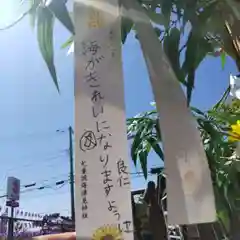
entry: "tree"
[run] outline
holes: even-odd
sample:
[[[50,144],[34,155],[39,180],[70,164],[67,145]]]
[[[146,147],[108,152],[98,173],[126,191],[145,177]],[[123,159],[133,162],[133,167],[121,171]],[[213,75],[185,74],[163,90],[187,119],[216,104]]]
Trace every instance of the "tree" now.
[[[210,54],[214,56],[221,56],[223,66],[226,59],[226,54],[230,56],[234,59],[239,70],[240,70],[240,48],[239,39],[240,33],[238,25],[240,19],[239,15],[240,3],[232,0],[138,0],[144,12],[148,15],[149,19],[153,24],[159,43],[159,47],[163,46],[165,52],[170,62],[172,68],[180,83],[186,87],[188,103],[190,103],[193,88],[194,88],[196,70],[205,57]],[[238,182],[239,171],[238,162],[239,159],[235,153],[236,144],[225,140],[229,137],[230,126],[235,123],[239,118],[239,102],[230,105],[225,104],[222,99],[214,108],[207,112],[202,112],[198,109],[192,108],[193,113],[197,120],[202,137],[211,170],[214,187],[218,202],[218,207],[219,219],[224,219],[226,227],[229,224],[226,222],[232,220],[238,212],[237,202],[238,196],[235,190],[239,189]],[[16,23],[29,14],[32,25],[37,27],[37,35],[40,51],[47,65],[56,87],[58,88],[57,76],[54,63],[53,44],[53,35],[54,19],[57,18],[74,36],[74,26],[66,6],[68,0],[30,0],[31,4],[28,11],[19,18]],[[153,149],[163,161],[164,159],[164,154],[160,144],[161,140],[161,133],[157,120],[158,116],[156,110],[142,114],[134,118],[128,119],[128,132],[134,134],[131,155],[135,164],[139,158],[145,177],[147,172],[147,157],[150,150]],[[139,37],[134,27],[133,21],[124,16],[122,18],[122,42],[124,43],[128,34],[131,30],[135,31],[137,39]],[[72,36],[63,44],[63,48],[70,46],[74,40]],[[234,223],[230,223],[231,230],[235,231]],[[181,64],[180,57],[184,55],[183,63]],[[9,26],[10,27],[14,26],[15,22]],[[238,106],[234,111],[235,104]]]
[[[206,112],[203,112],[196,108],[192,108],[192,112],[196,119],[202,138],[208,161],[211,172],[214,189],[216,198],[217,210],[219,220],[227,230],[234,234],[238,231],[239,221],[238,217],[240,208],[239,209],[240,175],[240,168],[239,162],[240,158],[236,153],[236,142],[228,140],[233,137],[239,141],[240,137],[236,132],[232,132],[231,126],[237,123],[240,118],[240,100],[235,99],[234,101],[229,104],[225,103],[226,95],[225,98],[221,99],[213,108]],[[145,112],[127,120],[128,129],[128,133],[134,136],[132,141],[131,150],[131,156],[135,164],[136,164],[138,160],[141,166],[146,179],[148,170],[147,165],[149,152],[152,150],[157,154],[162,161],[164,161],[164,152],[161,145],[161,132],[158,125],[158,115],[155,109],[149,112]]]
[[[154,24],[156,35],[159,39],[159,48],[162,42],[166,54],[179,81],[186,86],[188,102],[190,102],[192,91],[194,87],[195,77],[195,72],[201,62],[208,54],[215,55],[221,55],[222,63],[224,65],[226,54],[233,57],[240,71],[240,53],[239,34],[240,30],[236,27],[240,17],[240,3],[233,0],[198,0],[194,1],[188,0],[138,0],[142,7],[142,10],[147,13],[150,21]],[[13,23],[1,30],[11,28],[29,14],[32,27],[37,27],[37,35],[40,51],[46,63],[53,80],[58,90],[59,90],[56,71],[54,63],[53,38],[54,18],[58,19],[69,31],[73,35],[62,45],[63,49],[69,46],[73,43],[74,26],[67,8],[68,0],[31,0],[29,8],[22,16]],[[124,43],[128,34],[131,30],[135,31],[137,36],[133,21],[124,16],[122,18],[122,42]],[[180,64],[180,54],[185,51],[183,64]],[[25,3],[26,0],[20,1]],[[119,2],[124,4],[124,1]]]

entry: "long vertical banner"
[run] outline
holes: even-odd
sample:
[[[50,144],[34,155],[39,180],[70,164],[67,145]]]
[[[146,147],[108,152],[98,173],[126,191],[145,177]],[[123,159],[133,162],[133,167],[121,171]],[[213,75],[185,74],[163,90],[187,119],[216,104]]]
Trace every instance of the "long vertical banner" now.
[[[160,116],[159,121],[161,129],[162,139],[164,151],[167,180],[167,197],[168,223],[173,225],[178,224],[188,224],[201,223],[215,221],[216,217],[215,204],[213,189],[209,167],[199,131],[191,113],[187,105],[185,96],[175,75],[165,56],[158,38],[155,33],[149,19],[138,2],[137,0],[122,0],[125,10],[125,14],[135,22],[135,27],[141,46],[148,70],[158,112]]]
[[[128,163],[127,142],[124,100],[123,78],[121,56],[120,13],[118,4],[118,0],[89,0],[85,1],[75,0],[74,7],[75,35],[74,49],[75,61],[75,131],[76,141],[75,150],[76,154],[75,159],[75,189],[76,229],[77,236],[84,239],[103,240],[119,240],[124,239],[129,240],[133,240],[133,229],[132,214],[130,196],[130,180]]]

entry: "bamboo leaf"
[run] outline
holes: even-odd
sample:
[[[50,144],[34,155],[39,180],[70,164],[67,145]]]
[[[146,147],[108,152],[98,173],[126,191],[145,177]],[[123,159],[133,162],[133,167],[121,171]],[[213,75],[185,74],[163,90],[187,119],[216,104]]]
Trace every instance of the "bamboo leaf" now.
[[[131,157],[133,161],[135,166],[137,165],[137,161],[138,153],[139,145],[141,144],[141,140],[140,135],[141,137],[141,131],[140,131],[135,135],[131,148]]]
[[[189,34],[187,42],[187,47],[185,55],[185,60],[182,68],[185,72],[187,76],[187,102],[189,106],[189,104],[191,100],[192,91],[194,87],[194,75],[196,56],[196,47],[198,44],[196,41],[196,39],[193,32],[191,31]],[[188,74],[190,73],[190,75],[188,78]]]
[[[35,26],[36,19],[37,15],[37,11],[39,4],[40,6],[41,0],[30,0],[30,9],[31,9],[29,13],[30,20],[30,24],[33,29]]]
[[[226,62],[226,53],[223,51],[222,51],[220,56],[221,58],[221,63],[222,69],[224,69]]]
[[[167,36],[165,37],[163,45],[165,53],[167,56],[175,73],[177,77],[180,82],[185,83],[184,78],[183,72],[181,68],[180,69],[179,54],[180,56],[179,52],[180,34],[181,36],[180,30],[176,28],[172,28]]]
[[[160,37],[162,33],[161,29],[160,29],[156,27],[155,26],[154,30],[156,33],[158,37]]]
[[[64,48],[70,47],[73,42],[73,36],[71,36],[66,42],[62,44],[61,49],[66,49]]]
[[[131,30],[133,26],[133,21],[125,17],[122,17],[121,26],[121,32],[122,44],[124,44],[127,38],[127,37]]]
[[[188,72],[187,81],[187,104],[189,105],[191,100],[193,88],[194,87],[195,73],[195,69],[192,67],[191,67]]]
[[[170,19],[172,11],[172,0],[161,0],[161,11],[165,18],[165,28],[168,28],[170,21]]]
[[[162,25],[165,26],[169,24],[169,23],[166,18],[162,13],[158,13],[155,11],[153,11],[149,9],[145,8],[145,11],[148,16],[152,22],[153,22],[158,25]]]
[[[147,162],[148,152],[150,152],[146,149],[142,149],[139,153],[139,159],[140,163],[144,176],[144,177],[146,180],[148,175]]]
[[[173,66],[173,68],[177,69],[179,66],[179,47],[180,37],[180,33],[179,29],[175,28],[172,28],[169,33],[165,38],[163,46],[164,46],[164,50],[168,57],[170,61]]]
[[[160,192],[160,194],[162,197],[166,189],[166,178],[163,172],[163,171],[159,174],[160,180],[160,190],[159,188]]]
[[[37,28],[38,26],[37,33],[38,42],[40,50],[42,57],[43,57],[48,68],[55,85],[56,86],[58,91],[59,91],[59,89],[56,72],[54,62],[53,38],[53,36],[54,16],[53,15],[48,8],[44,7],[39,7],[38,12],[38,23]]]
[[[155,126],[156,134],[159,142],[160,140],[161,142],[161,133],[159,124],[159,120],[158,117],[155,121]]]
[[[221,98],[213,108],[215,110],[220,109],[218,108],[222,108],[221,107],[227,99],[229,95],[231,89],[230,86],[225,90],[225,91]]]
[[[149,137],[147,140],[155,152],[162,160],[163,162],[164,160],[164,155],[161,148],[158,143],[157,140],[152,137]]]
[[[204,112],[203,112],[197,108],[193,107],[191,107],[191,110],[196,113],[200,115],[205,117],[205,116]]]
[[[66,6],[66,0],[51,0],[47,6],[53,13],[58,20],[74,35],[74,26],[71,18],[69,14],[68,10]]]
[[[188,39],[186,44],[187,46],[185,54],[185,58],[184,62],[182,66],[182,70],[187,78],[187,102],[189,106],[191,98],[191,97],[193,89],[194,89],[195,77],[195,72],[200,64],[207,54],[209,52],[211,52],[212,48],[211,44],[209,43],[204,39],[199,37],[198,33],[191,31],[189,34]]]

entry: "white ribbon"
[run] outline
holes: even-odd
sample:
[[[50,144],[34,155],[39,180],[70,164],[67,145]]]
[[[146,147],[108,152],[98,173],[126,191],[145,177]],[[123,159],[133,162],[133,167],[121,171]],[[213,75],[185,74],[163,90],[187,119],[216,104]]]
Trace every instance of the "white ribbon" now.
[[[74,42],[75,70],[75,146],[75,159],[76,227],[77,238],[83,239],[84,238],[96,240],[107,238],[133,240],[133,228],[131,202],[130,171],[128,165],[127,137],[126,130],[126,120],[124,102],[124,92],[121,54],[120,17],[118,0],[90,0],[86,1],[75,1],[74,8],[75,36]]]
[[[67,55],[71,55],[74,51],[74,43],[72,43],[69,48],[67,54]]]
[[[230,94],[231,96],[236,98],[239,99],[240,99],[240,77],[235,76],[231,75],[230,76]]]
[[[213,189],[208,164],[199,131],[196,127],[196,122],[187,106],[186,99],[180,85],[169,64],[163,52],[162,47],[150,23],[148,16],[143,12],[142,8],[136,0],[123,0],[124,13],[135,22],[135,28],[137,32],[149,73],[156,104],[160,117],[160,122],[165,159],[165,163],[167,178],[168,218],[169,224],[191,224],[215,221],[216,217]]]
[[[240,140],[237,144],[236,151],[237,156],[240,157]]]

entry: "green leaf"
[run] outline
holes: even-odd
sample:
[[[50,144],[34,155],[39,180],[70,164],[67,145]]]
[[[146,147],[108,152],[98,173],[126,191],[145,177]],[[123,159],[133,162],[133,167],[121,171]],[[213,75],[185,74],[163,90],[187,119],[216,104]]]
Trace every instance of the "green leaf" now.
[[[169,24],[169,22],[167,21],[165,16],[161,13],[156,13],[156,11],[152,11],[152,10],[145,8],[145,12],[148,16],[152,22],[158,25],[162,25],[165,26]]]
[[[204,24],[206,24],[208,19],[212,16],[214,11],[216,11],[216,7],[220,4],[219,3],[218,1],[209,1],[209,4],[206,5],[198,15],[198,19]]]
[[[217,216],[220,220],[221,224],[223,224],[225,229],[228,230],[230,229],[230,224],[229,217],[226,210],[224,210],[226,211],[222,210],[217,212]]]
[[[160,140],[161,142],[161,133],[159,124],[159,120],[158,117],[155,121],[155,126],[156,134],[159,142]]]
[[[74,36],[75,30],[74,32],[74,27],[73,23],[66,6],[66,1],[64,0],[52,0],[47,7],[52,11],[55,16]]]
[[[187,103],[189,106],[191,99],[192,91],[194,87],[194,77],[195,77],[194,73],[196,64],[195,65],[196,59],[196,54],[198,43],[196,38],[193,32],[191,31],[189,34],[187,42],[187,48],[185,54],[185,60],[182,68],[185,72],[187,76],[190,74],[189,78],[188,76],[187,79]]]
[[[135,135],[131,148],[131,157],[133,161],[135,166],[137,165],[137,161],[138,153],[139,145],[141,144],[141,140],[140,135],[141,137],[141,131],[140,131]]]
[[[165,18],[165,28],[168,28],[170,21],[172,9],[172,0],[161,0],[161,11]]]
[[[214,111],[210,111],[209,110],[208,115],[213,117],[217,120],[226,123],[224,124],[229,124],[231,125],[236,123],[240,118],[240,113],[230,114],[226,112],[219,112],[212,110]]]
[[[187,11],[184,11],[183,14],[182,20],[182,24],[180,32],[183,33],[184,33],[185,28],[187,23],[188,23],[188,16]]]
[[[148,153],[145,149],[145,151],[143,150],[141,151],[140,151],[139,155],[139,159],[140,163],[144,176],[145,179],[147,179],[148,174],[147,163],[147,159]]]
[[[122,44],[124,44],[127,38],[127,36],[130,32],[133,26],[133,21],[125,17],[122,17],[121,26],[121,32]]]
[[[214,141],[215,140],[221,140],[221,138],[220,133],[219,133],[216,131],[211,123],[208,122],[210,121],[204,120],[206,121],[202,121],[204,131],[208,133]],[[217,142],[212,142],[215,143]]]
[[[216,104],[213,108],[215,110],[217,110],[218,108],[222,108],[221,107],[227,99],[229,95],[231,89],[230,86],[225,90],[225,91],[221,98]]]
[[[150,102],[150,105],[154,107],[156,107],[156,102]]]
[[[141,123],[142,127],[141,128],[141,137],[144,141],[146,138],[147,137],[152,134],[153,127],[153,123],[152,119],[146,118],[145,119],[143,118],[144,119]]]
[[[219,1],[209,1],[209,5],[208,3],[203,9],[204,10],[200,12],[197,17],[198,19],[198,23],[200,23],[196,26],[194,26],[198,28],[197,32],[198,31],[203,36],[207,33],[213,31],[215,31],[217,26],[220,25],[224,26],[224,22],[220,21],[222,20],[226,21],[223,19],[218,19],[218,21],[216,21],[216,19],[214,16],[214,14],[218,11]]]
[[[212,50],[212,45],[205,40],[206,39],[200,38],[197,32],[191,31],[189,34],[188,39],[186,45],[187,45],[185,54],[185,58],[184,62],[182,66],[182,70],[187,78],[187,95],[188,105],[189,105],[191,98],[192,92],[194,87],[195,79],[195,72],[200,64],[207,54],[209,52]]]
[[[66,42],[62,44],[61,49],[66,49],[64,48],[70,47],[73,42],[73,36],[71,36]]]
[[[160,29],[156,27],[154,27],[154,31],[155,31],[158,37],[160,37],[162,32],[161,29]]]
[[[175,28],[172,28],[167,36],[165,37],[163,46],[164,48],[164,50],[170,61],[173,66],[173,68],[177,69],[179,66],[179,49],[180,37],[180,33],[179,29]]]
[[[192,67],[191,67],[188,72],[187,81],[187,103],[189,107],[189,105],[191,100],[193,88],[194,87],[195,73],[195,69]]]
[[[160,182],[160,190],[159,188],[160,192],[160,194],[162,197],[166,189],[166,178],[164,172],[163,171],[159,174]]]
[[[157,139],[155,139],[152,137],[148,138],[147,140],[155,152],[162,160],[163,162],[164,160],[164,155],[161,148],[156,140]]]
[[[179,57],[180,57],[179,51],[180,35],[181,35],[179,29],[177,28],[172,28],[169,33],[165,38],[163,44],[164,50],[177,77],[180,82],[185,83],[184,78],[183,72],[180,66],[180,61]]]
[[[191,107],[191,110],[196,113],[200,115],[205,117],[205,116],[204,112],[203,112],[197,108],[193,107]]]
[[[29,13],[30,20],[30,24],[33,29],[35,26],[36,19],[37,15],[37,11],[39,4],[40,6],[41,0],[31,0],[29,1],[30,5],[30,9],[31,9]]]
[[[38,25],[37,34],[38,42],[41,54],[45,61],[50,73],[53,80],[56,86],[58,91],[59,91],[59,89],[56,72],[54,62],[53,38],[53,36],[54,16],[53,15],[48,8],[44,7],[39,7],[38,12]]]
[[[223,50],[220,56],[221,58],[221,63],[222,69],[224,69],[226,62],[226,54]]]

